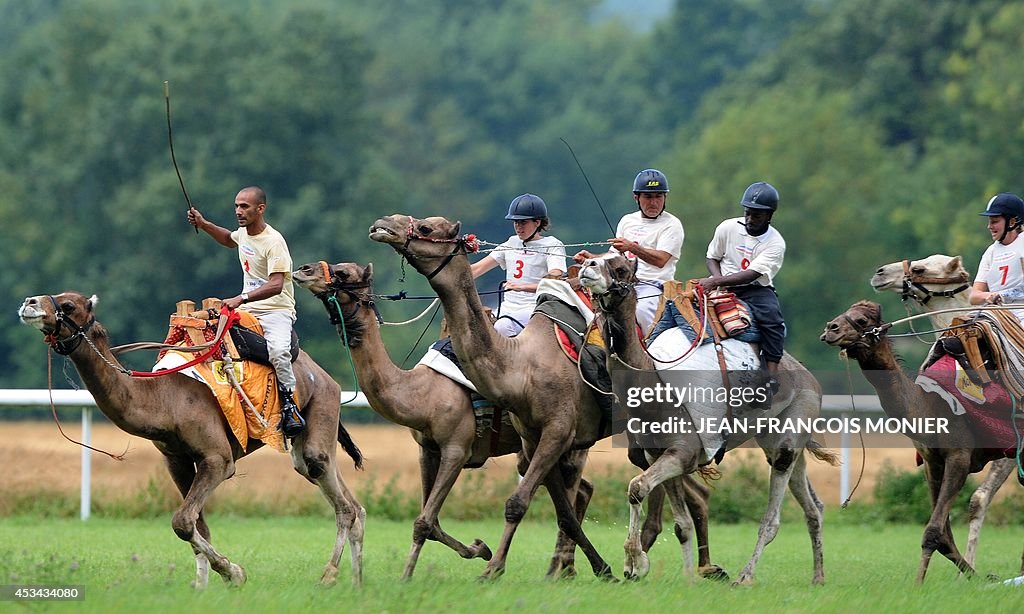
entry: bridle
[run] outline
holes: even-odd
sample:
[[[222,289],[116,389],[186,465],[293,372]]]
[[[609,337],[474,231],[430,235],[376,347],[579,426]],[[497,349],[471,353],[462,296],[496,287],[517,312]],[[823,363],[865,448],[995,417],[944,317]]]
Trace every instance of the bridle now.
[[[424,236],[419,234],[415,231],[414,224],[410,222],[402,252],[408,255],[408,247],[412,240],[417,240],[435,243],[449,243],[453,244],[453,249],[432,272],[426,275],[426,279],[429,281],[443,270],[453,259],[457,255],[464,255],[477,252],[479,248],[479,243],[475,234],[468,234],[449,239],[440,239]]]
[[[95,315],[91,316],[88,322],[83,327],[66,317],[53,295],[47,295],[54,307],[55,326],[53,331],[47,335],[44,340],[54,351],[61,355],[66,356],[75,351],[86,337],[86,333],[91,329],[96,322]],[[58,336],[64,327],[72,331],[70,336],[62,339]]]
[[[886,331],[892,327],[892,323],[884,323],[870,328],[866,328],[861,326],[849,316],[848,311],[842,314],[843,319],[860,335],[858,340],[842,348],[848,350],[851,348],[861,347],[869,350],[873,346],[866,339],[873,339],[875,345],[879,342]]]
[[[933,297],[950,298],[969,288],[967,271],[960,271],[957,275],[944,278],[931,278],[918,275],[912,272],[909,260],[903,260],[902,264],[904,273],[900,297],[903,302],[912,299],[925,306]],[[946,285],[955,283],[962,283],[958,288],[941,291],[934,291],[927,288],[922,284],[937,284]]]
[[[372,309],[379,324],[383,323],[382,319],[370,292],[361,293],[356,290],[369,290],[373,286],[367,282],[345,282],[335,277],[331,273],[330,265],[325,261],[318,261],[326,284],[326,291],[314,294],[324,305],[327,311],[332,325],[339,326],[344,325],[344,317],[341,310],[341,305],[337,297],[340,293],[348,297],[356,306],[355,310],[350,317],[355,317],[363,307]]]

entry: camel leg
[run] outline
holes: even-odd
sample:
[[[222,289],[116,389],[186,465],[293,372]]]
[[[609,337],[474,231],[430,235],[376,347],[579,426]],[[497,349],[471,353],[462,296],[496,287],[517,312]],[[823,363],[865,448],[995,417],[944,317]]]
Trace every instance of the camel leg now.
[[[482,574],[481,579],[495,579],[503,573],[507,556],[514,534],[526,513],[539,485],[554,466],[572,438],[570,433],[563,432],[561,428],[548,427],[542,434],[534,452],[526,455],[530,460],[528,468],[510,498],[506,501],[505,512],[505,527],[496,552]]]
[[[802,452],[796,461],[795,466],[789,480],[789,487],[791,492],[804,511],[805,519],[811,541],[814,571],[812,581],[813,585],[823,585],[825,581],[823,566],[823,508],[806,474],[806,457]]]
[[[729,574],[718,565],[711,562],[709,538],[709,503],[710,491],[708,487],[694,478],[692,473],[678,478],[685,498],[685,504],[690,516],[697,544],[697,572],[700,577],[713,580],[729,580]],[[678,534],[679,526],[676,524],[677,538],[682,539]]]
[[[779,528],[780,520],[780,509],[787,485],[790,481],[795,466],[799,461],[797,457],[802,458],[802,449],[798,452],[790,448],[777,449],[768,459],[772,467],[770,479],[768,503],[761,521],[758,532],[758,538],[753,554],[735,581],[733,585],[749,585],[753,583],[756,566],[765,548],[776,536]]]
[[[164,454],[165,462],[173,481],[184,499],[192,485],[196,473],[194,462],[188,458]],[[208,584],[208,579],[210,566],[208,558],[194,546],[192,546],[196,564],[196,575],[193,584],[195,588],[205,588]],[[204,511],[200,510],[196,523],[196,530],[209,542],[211,534],[205,519]]]
[[[573,507],[577,521],[581,525],[585,518],[587,509],[593,493],[593,485],[582,477],[582,472],[587,460],[588,450],[577,450],[567,453],[567,458],[559,462],[554,469],[562,471],[564,481],[568,487],[566,494],[567,498],[573,502]],[[572,578],[576,576],[575,564],[576,542],[570,538],[564,530],[560,528],[556,541],[555,550],[546,577],[551,578]]]
[[[679,449],[671,448],[662,453],[643,474],[631,479],[628,490],[628,497],[630,508],[630,523],[624,549],[625,553],[624,576],[628,579],[639,579],[649,571],[649,561],[646,552],[641,548],[642,503],[650,494],[653,489],[667,480],[684,474],[695,469],[695,462],[684,462]]]
[[[992,463],[986,478],[972,495],[969,505],[969,529],[967,545],[964,558],[968,565],[975,567],[976,553],[981,530],[987,510],[995,494],[1016,468],[1013,459],[1001,459]]]
[[[316,434],[310,434],[311,428],[307,428],[307,432],[295,440],[291,451],[293,464],[297,472],[316,484],[335,512],[337,530],[335,544],[330,558],[324,569],[320,581],[322,585],[330,585],[337,581],[339,561],[343,555],[346,541],[350,544],[352,565],[352,583],[357,586],[362,584],[362,552],[364,533],[365,511],[343,481],[335,457],[336,442],[332,439],[328,445],[319,445]]]
[[[420,513],[413,526],[413,542],[402,577],[407,580],[412,577],[419,555],[426,540],[433,537],[459,553],[464,558],[469,559],[479,556],[486,560],[490,558],[490,549],[478,538],[469,548],[442,531],[438,520],[439,511],[461,472],[462,467],[469,456],[468,450],[445,448],[439,453],[420,446],[421,479],[423,491],[423,501]]]
[[[667,492],[663,486],[652,489],[647,499],[646,517],[642,526],[640,540],[641,548],[644,552],[648,552],[662,532],[663,528],[663,510]],[[678,526],[675,534],[679,537]],[[692,560],[692,548],[690,557]]]
[[[599,554],[584,532],[572,504],[569,499],[565,480],[560,467],[556,466],[549,472],[544,481],[554,504],[559,528],[582,549],[590,562],[595,576],[604,580],[615,580],[610,567]]]
[[[197,588],[202,588],[200,575],[209,575],[200,557],[205,557],[208,563],[225,581],[234,586],[240,586],[246,582],[246,575],[244,569],[220,554],[198,528],[199,518],[207,500],[217,486],[234,473],[234,463],[229,456],[214,455],[202,459],[195,466],[195,475],[182,504],[172,517],[172,528],[179,538],[192,544],[197,561]]]
[[[932,554],[937,551],[955,564],[962,573],[973,576],[974,570],[965,560],[956,547],[949,523],[949,514],[956,497],[963,487],[968,476],[969,454],[966,450],[952,451],[933,467],[931,463],[926,463],[926,473],[933,502],[932,514],[926,526],[922,541],[922,556],[916,578],[916,584],[923,584]]]
[[[658,487],[652,490],[648,500],[648,518],[650,518],[652,505],[656,498],[656,494],[660,491],[666,495],[670,505],[674,520],[674,530],[682,551],[684,573],[689,576],[693,574],[693,546],[691,536],[694,527],[694,523],[686,504],[686,498],[681,481],[683,475],[665,482]]]

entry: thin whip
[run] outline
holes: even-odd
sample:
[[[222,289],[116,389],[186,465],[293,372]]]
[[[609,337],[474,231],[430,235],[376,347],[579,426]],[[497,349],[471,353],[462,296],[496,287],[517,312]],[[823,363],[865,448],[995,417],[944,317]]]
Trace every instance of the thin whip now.
[[[192,202],[188,194],[181,174],[176,159],[173,143],[170,102],[169,93],[169,82],[164,80],[165,105],[169,147],[172,161],[181,189],[186,201],[188,208],[187,212],[193,207]],[[195,226],[195,233],[199,234],[199,227]]]
[[[560,140],[566,145],[583,176],[587,185],[595,199],[610,230],[613,236],[615,234],[615,230],[610,221],[588,177],[572,148],[564,138],[560,137]]]

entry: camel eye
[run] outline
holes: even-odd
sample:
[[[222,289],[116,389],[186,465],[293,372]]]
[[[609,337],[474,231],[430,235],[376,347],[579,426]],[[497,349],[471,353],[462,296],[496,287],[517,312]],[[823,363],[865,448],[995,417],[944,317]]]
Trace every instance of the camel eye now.
[[[855,322],[860,326],[864,326],[868,324],[867,319],[863,317],[858,317]]]
[[[924,267],[912,267],[911,269],[912,273],[916,275],[920,275],[924,273],[925,271]]]
[[[424,224],[425,225],[420,225],[418,229],[419,233],[425,236],[431,234],[432,230],[433,229],[429,226]]]
[[[74,303],[69,301],[64,301],[66,302],[61,303],[61,311],[65,314],[70,314],[74,311],[76,307]]]

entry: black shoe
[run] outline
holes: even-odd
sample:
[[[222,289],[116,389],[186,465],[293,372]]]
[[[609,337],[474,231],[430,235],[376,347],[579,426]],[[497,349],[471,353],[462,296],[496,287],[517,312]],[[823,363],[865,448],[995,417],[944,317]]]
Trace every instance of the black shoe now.
[[[278,391],[281,398],[281,419],[279,428],[287,439],[292,439],[298,436],[303,430],[305,426],[305,421],[301,415],[294,401],[292,392],[283,389]]]
[[[755,398],[755,400],[751,403],[751,407],[762,410],[769,410],[772,406],[773,398],[780,388],[780,384],[777,378],[770,376],[764,386],[764,390],[765,392],[763,400]]]

